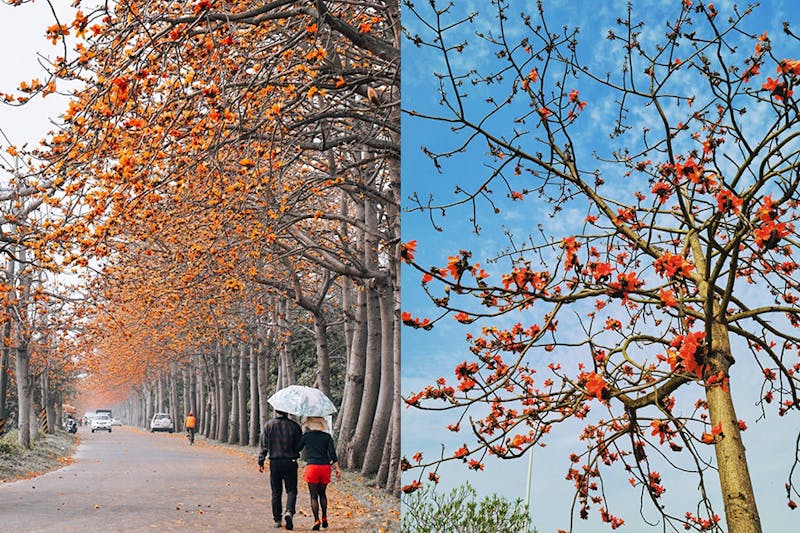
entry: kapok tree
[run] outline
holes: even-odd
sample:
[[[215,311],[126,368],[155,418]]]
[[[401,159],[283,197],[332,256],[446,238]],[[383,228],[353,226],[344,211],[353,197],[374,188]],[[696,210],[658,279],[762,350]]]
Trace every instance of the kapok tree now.
[[[415,491],[425,474],[437,481],[440,463],[453,459],[479,471],[487,454],[507,459],[521,456],[563,421],[586,421],[566,476],[576,484],[575,513],[585,519],[592,507],[615,529],[625,520],[611,513],[602,482],[606,467],[621,466],[671,528],[741,532],[762,531],[741,434],[747,427],[734,411],[733,394],[749,394],[730,385],[734,362],[750,356],[763,371],[762,389],[750,398],[782,416],[797,409],[800,350],[797,268],[798,169],[798,106],[792,90],[800,80],[800,62],[773,49],[769,28],[747,29],[749,10],[721,14],[711,5],[684,0],[657,43],[651,30],[636,22],[631,8],[619,18],[601,55],[620,69],[608,74],[585,62],[577,30],[550,30],[543,8],[517,16],[506,2],[494,2],[493,33],[470,32],[477,14],[454,23],[450,7],[424,12],[407,3],[409,17],[428,32],[410,36],[415,45],[435,50],[447,70],[438,75],[440,107],[432,112],[409,111],[410,115],[452,126],[454,146],[422,148],[441,172],[454,156],[480,150],[488,171],[473,189],[459,182],[456,199],[436,206],[420,201],[416,208],[436,214],[464,205],[479,218],[486,208],[497,213],[503,201],[549,207],[561,233],[549,232],[545,219],[525,242],[512,235],[510,249],[496,256],[497,266],[482,268],[469,250],[455,251],[443,266],[426,267],[415,262],[416,241],[404,244],[403,259],[422,273],[422,285],[442,314],[424,319],[408,309],[402,314],[405,325],[428,330],[447,315],[462,323],[487,322],[480,333],[467,335],[470,355],[455,368],[456,381],[441,378],[405,400],[412,407],[460,412],[449,429],[458,432],[468,419],[477,441],[431,461],[419,454],[404,461],[404,468],[421,472],[403,490]],[[697,472],[699,505],[691,509],[666,509],[662,497],[671,474],[655,470],[659,464]],[[725,514],[725,527],[707,495],[707,472],[717,470]],[[477,43],[494,61],[458,71],[460,54]],[[786,486],[789,507],[795,508],[797,453]],[[786,23],[783,38],[796,46],[798,38]],[[504,315],[503,323],[519,322],[509,328],[487,319]],[[473,217],[476,231],[487,221]]]

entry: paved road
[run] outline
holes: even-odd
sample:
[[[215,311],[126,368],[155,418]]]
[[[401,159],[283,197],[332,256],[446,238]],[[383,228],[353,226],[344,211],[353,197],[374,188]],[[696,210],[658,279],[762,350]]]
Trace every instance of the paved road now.
[[[151,434],[138,428],[114,428],[112,433],[92,433],[86,428],[80,428],[81,443],[75,454],[73,463],[40,477],[0,485],[0,530],[6,532],[183,531],[187,530],[222,531],[278,531],[272,526],[267,475],[258,473],[253,456],[199,442],[190,447],[184,435],[163,433]],[[298,523],[296,530],[310,530],[310,519],[298,516],[298,521],[307,520],[309,525]]]

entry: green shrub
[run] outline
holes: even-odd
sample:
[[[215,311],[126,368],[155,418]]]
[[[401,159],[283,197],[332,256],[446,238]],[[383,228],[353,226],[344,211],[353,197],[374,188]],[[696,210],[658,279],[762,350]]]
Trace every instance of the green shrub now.
[[[496,495],[487,496],[478,501],[476,490],[467,482],[448,493],[439,493],[434,485],[427,485],[411,494],[403,497],[402,533],[518,533],[535,532],[529,521],[527,507],[521,499],[511,501]]]
[[[17,443],[18,437],[18,430],[13,430],[0,437],[0,454],[11,455],[20,455],[25,449]]]

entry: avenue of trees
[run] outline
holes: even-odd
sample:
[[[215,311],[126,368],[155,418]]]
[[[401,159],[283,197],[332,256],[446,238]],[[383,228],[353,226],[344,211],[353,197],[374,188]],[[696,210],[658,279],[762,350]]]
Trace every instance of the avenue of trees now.
[[[74,385],[78,372],[85,406],[114,405],[130,422],[145,426],[153,412],[169,411],[180,424],[189,408],[199,415],[202,434],[227,442],[254,444],[270,410],[265,400],[277,389],[293,383],[318,386],[341,406],[334,423],[342,466],[366,474],[391,491],[399,490],[400,439],[399,414],[399,7],[396,2],[274,1],[261,4],[207,0],[182,3],[133,0],[95,6],[77,3],[68,20],[57,19],[46,31],[55,51],[45,77],[2,90],[5,103],[16,106],[49,93],[68,92],[68,105],[53,131],[37,147],[10,146],[5,155],[3,240],[8,273],[4,287],[7,328],[2,364],[18,385],[16,396],[4,389],[0,404],[7,408],[13,395],[22,420],[43,403],[33,394],[31,373],[42,375],[39,357]],[[66,277],[75,286],[58,294],[51,281]],[[30,433],[20,430],[20,441],[29,446]]]
[[[410,328],[431,329],[444,319],[483,325],[472,333],[454,371],[405,399],[414,408],[451,411],[449,430],[467,433],[464,446],[435,457],[416,454],[403,458],[408,494],[437,479],[442,461],[464,462],[465,469],[483,470],[487,455],[512,459],[548,442],[548,435],[562,423],[582,424],[569,455],[567,477],[574,485],[573,520],[595,513],[614,530],[626,521],[615,513],[605,481],[613,469],[628,479],[651,517],[655,512],[665,530],[758,532],[761,524],[742,435],[749,423],[737,416],[732,399],[759,404],[762,415],[784,417],[787,431],[796,431],[800,361],[798,258],[800,127],[796,89],[800,80],[799,38],[790,24],[754,28],[751,7],[720,9],[700,1],[675,2],[671,19],[644,26],[635,3],[622,7],[600,50],[587,50],[578,29],[552,24],[546,5],[500,1],[460,20],[450,4],[406,5],[419,33],[408,34],[411,44],[429,51],[439,68],[439,107],[408,111],[412,116],[442,124],[453,135],[423,149],[443,175],[463,154],[479,154],[485,173],[454,179],[456,197],[432,200],[408,193],[439,227],[467,217],[477,232],[491,225],[500,204],[546,215],[530,221],[530,234],[509,234],[509,246],[492,257],[474,257],[471,250],[447,249],[436,267],[417,262],[417,241],[404,243],[403,259],[422,274],[421,282],[440,314],[426,317],[406,307],[401,320]],[[689,508],[672,508],[664,503],[671,477],[693,471],[697,502]],[[796,508],[799,450],[786,450],[785,495],[789,508]],[[756,370],[761,387],[736,389],[731,378],[743,363]],[[599,56],[615,64],[603,71],[591,63]],[[720,493],[724,509],[713,508],[710,492]],[[790,47],[772,48],[776,36]],[[464,62],[464,53],[485,61]]]

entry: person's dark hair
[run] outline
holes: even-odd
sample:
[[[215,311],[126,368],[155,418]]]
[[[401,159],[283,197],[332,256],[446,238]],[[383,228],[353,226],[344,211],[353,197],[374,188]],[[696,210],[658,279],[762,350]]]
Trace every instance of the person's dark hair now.
[[[288,416],[288,413],[283,411],[275,410],[276,416],[281,416],[285,417]]]

